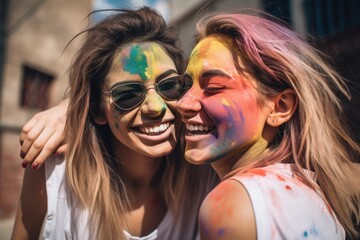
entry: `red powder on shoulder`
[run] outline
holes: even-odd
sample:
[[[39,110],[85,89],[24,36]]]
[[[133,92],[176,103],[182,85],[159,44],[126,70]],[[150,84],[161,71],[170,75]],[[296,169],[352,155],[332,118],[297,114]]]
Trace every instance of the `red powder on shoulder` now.
[[[266,171],[263,169],[252,169],[248,171],[247,172],[247,173],[255,175],[264,176],[266,176]]]
[[[286,181],[285,180],[282,176],[278,175],[277,176],[278,180],[282,181]]]

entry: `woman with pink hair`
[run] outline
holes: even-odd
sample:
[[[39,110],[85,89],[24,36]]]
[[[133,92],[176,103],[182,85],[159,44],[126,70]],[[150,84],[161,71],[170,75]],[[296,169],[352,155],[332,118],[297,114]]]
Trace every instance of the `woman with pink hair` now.
[[[342,120],[342,105],[338,96],[340,92],[349,98],[349,92],[340,76],[320,57],[316,50],[303,41],[291,30],[275,22],[261,17],[242,14],[220,14],[203,18],[197,25],[197,44],[191,55],[184,77],[186,82],[193,82],[192,86],[178,102],[177,107],[187,127],[185,157],[192,164],[210,164],[221,179],[221,183],[210,192],[202,203],[199,216],[201,239],[345,239],[345,231],[352,237],[358,236],[352,221],[353,216],[359,223],[360,213],[360,168],[353,163],[355,155],[360,153],[360,147],[351,137]]]

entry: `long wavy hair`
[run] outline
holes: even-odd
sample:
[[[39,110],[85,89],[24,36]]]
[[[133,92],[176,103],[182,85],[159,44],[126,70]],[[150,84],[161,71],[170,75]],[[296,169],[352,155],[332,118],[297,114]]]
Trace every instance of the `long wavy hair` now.
[[[96,124],[93,118],[103,113],[101,101],[103,85],[117,49],[126,43],[135,42],[155,42],[162,46],[175,64],[178,72],[182,73],[184,69],[184,63],[182,53],[177,45],[176,34],[173,29],[169,28],[162,17],[152,9],[145,7],[138,10],[112,10],[114,13],[101,22],[90,27],[76,36],[85,34],[84,42],[77,54],[70,68],[70,98],[65,130],[65,137],[69,146],[66,156],[66,180],[70,194],[70,203],[88,211],[90,218],[90,232],[96,234],[96,239],[124,239],[123,231],[126,227],[125,212],[129,209],[130,201],[126,190],[126,186],[122,178],[112,152],[110,140],[112,135],[108,125],[102,126]],[[195,169],[182,159],[183,151],[180,143],[169,156],[164,157],[164,164],[162,170],[161,185],[162,193],[169,209],[176,214],[180,204],[186,197],[190,198],[198,193],[194,190],[199,187],[196,179],[201,168]],[[182,128],[179,121],[177,129]]]
[[[315,189],[333,209],[342,225],[351,236],[358,235],[352,222],[352,216],[359,224],[360,212],[360,175],[359,166],[352,162],[359,156],[360,150],[359,144],[354,141],[346,126],[341,102],[338,95],[343,94],[350,99],[350,94],[344,81],[327,62],[325,56],[304,41],[294,32],[282,24],[260,16],[246,15],[240,13],[228,14],[209,15],[197,23],[197,41],[212,34],[222,34],[232,38],[240,56],[247,64],[248,69],[240,69],[235,55],[234,62],[239,68],[239,72],[250,71],[258,83],[258,90],[264,98],[278,94],[289,87],[294,90],[298,99],[298,107],[292,118],[279,129],[276,139],[263,154],[249,165],[243,167],[240,162],[234,167],[234,171],[227,176],[228,177],[236,172],[243,171],[253,167],[259,167],[280,162],[290,162],[295,163],[298,176],[305,180],[307,184]],[[305,173],[303,169],[312,169],[315,173],[316,185]]]

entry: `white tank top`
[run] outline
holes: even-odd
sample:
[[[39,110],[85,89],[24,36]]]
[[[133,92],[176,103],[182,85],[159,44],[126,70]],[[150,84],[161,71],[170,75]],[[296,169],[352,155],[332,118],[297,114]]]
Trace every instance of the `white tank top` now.
[[[257,239],[261,240],[294,239],[321,239],[328,240],[345,239],[345,233],[344,229],[338,221],[334,213],[326,202],[313,190],[306,185],[297,177],[291,172],[291,164],[274,164],[276,165],[253,169],[239,176],[231,177],[243,184],[249,194],[252,204],[255,216],[257,235]],[[313,172],[308,171],[309,176],[313,176]]]
[[[47,198],[48,209],[44,220],[40,239],[58,240],[69,239],[95,239],[95,236],[89,232],[88,221],[88,213],[85,211],[79,212],[78,208],[69,206],[67,199],[67,195],[64,184],[65,172],[65,161],[62,159],[48,159],[45,163]],[[128,232],[124,231],[126,238],[130,240],[153,240],[157,239],[166,240],[184,240],[199,239],[197,220],[198,209],[201,199],[199,194],[198,202],[182,203],[182,208],[176,222],[171,211],[168,211],[159,226],[151,233],[146,236],[139,237],[137,236],[131,236]],[[211,183],[203,185],[206,191],[206,186],[210,187]]]

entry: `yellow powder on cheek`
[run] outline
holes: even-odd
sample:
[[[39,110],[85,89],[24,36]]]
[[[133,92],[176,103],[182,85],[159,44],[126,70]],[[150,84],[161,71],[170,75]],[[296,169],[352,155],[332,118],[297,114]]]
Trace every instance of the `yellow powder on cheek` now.
[[[222,104],[226,106],[230,107],[230,103],[225,99],[222,99]]]

